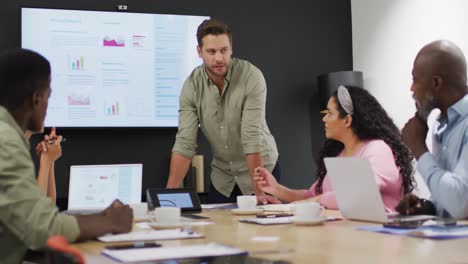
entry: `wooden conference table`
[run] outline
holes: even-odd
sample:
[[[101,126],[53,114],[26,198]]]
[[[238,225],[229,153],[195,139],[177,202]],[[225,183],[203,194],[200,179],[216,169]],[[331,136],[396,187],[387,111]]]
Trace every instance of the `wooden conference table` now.
[[[356,230],[356,227],[366,225],[375,225],[370,223],[343,220],[339,221],[328,222],[320,226],[275,225],[265,226],[243,223],[237,220],[243,216],[234,216],[230,210],[204,210],[202,215],[211,217],[215,224],[193,227],[194,230],[204,235],[203,239],[169,240],[157,242],[163,245],[172,246],[198,244],[212,242],[216,242],[248,250],[253,257],[275,260],[285,260],[295,263],[468,263],[468,239],[454,239],[441,241],[367,232]],[[100,263],[117,263],[112,260],[100,254],[100,252],[106,244],[95,241],[72,244],[81,251],[89,264]],[[280,240],[265,242],[252,241],[252,238],[259,236],[277,236]],[[339,211],[325,210],[324,215],[341,217]]]

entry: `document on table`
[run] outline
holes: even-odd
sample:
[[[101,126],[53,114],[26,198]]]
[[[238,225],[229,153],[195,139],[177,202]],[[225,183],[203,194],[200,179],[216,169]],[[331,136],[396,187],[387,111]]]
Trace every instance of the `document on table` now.
[[[412,229],[403,229],[393,228],[378,226],[365,226],[359,227],[356,229],[360,230],[391,234],[423,238],[436,239],[443,239],[468,238],[468,225],[441,226],[435,225],[430,225],[426,226],[422,226],[418,228]]]
[[[250,223],[262,225],[270,225],[285,224],[289,224],[293,223],[293,217],[273,217],[271,218],[243,218],[238,220],[241,222]],[[326,216],[326,221],[330,221],[341,220],[339,219],[334,217],[328,216]]]
[[[448,226],[444,227],[438,226],[431,226],[419,228],[415,230],[408,232],[408,235],[416,237],[426,238],[439,239],[463,238],[468,237],[468,226],[464,225],[457,225],[453,226]]]
[[[239,219],[240,222],[251,223],[263,225],[267,225],[284,224],[288,224],[292,223],[292,217],[278,217],[276,218],[247,218]]]
[[[181,239],[202,238],[202,235],[190,230],[178,229],[170,229],[168,230],[139,230],[128,233],[114,235],[110,234],[99,237],[98,236],[98,240],[105,242],[115,242],[132,241],[155,240],[162,240]]]
[[[189,222],[185,222],[183,223],[187,226],[202,226],[214,224],[214,222],[212,221],[193,221]],[[135,228],[140,230],[145,229],[147,230],[152,229],[151,224],[147,222],[140,222],[142,223],[137,223],[135,224]]]
[[[102,254],[112,258],[121,262],[137,262],[146,261],[165,260],[189,258],[210,257],[247,254],[247,252],[238,248],[230,247],[215,243],[210,243],[208,244],[182,246],[165,246],[154,248],[128,249],[122,250],[110,250],[106,249],[102,251]]]
[[[201,208],[204,209],[209,209],[207,210],[214,209],[233,209],[237,208],[237,205],[234,203],[219,203],[217,204],[201,204]]]

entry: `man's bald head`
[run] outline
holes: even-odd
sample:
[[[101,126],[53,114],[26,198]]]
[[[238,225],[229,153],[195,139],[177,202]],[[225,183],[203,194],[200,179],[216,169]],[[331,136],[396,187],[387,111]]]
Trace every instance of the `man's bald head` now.
[[[440,40],[428,44],[421,49],[415,59],[412,72],[413,78],[413,82],[411,88],[416,105],[418,116],[426,120],[433,108],[439,108],[442,114],[446,116],[448,108],[468,93],[467,78],[467,67],[465,58],[462,51],[452,42],[444,40]]]
[[[430,78],[436,76],[442,78],[444,88],[447,88],[459,90],[459,89],[466,90],[467,78],[467,67],[464,55],[460,48],[450,41],[444,40],[439,40],[430,43],[423,47],[419,52],[414,63],[414,67],[419,69],[421,74]]]

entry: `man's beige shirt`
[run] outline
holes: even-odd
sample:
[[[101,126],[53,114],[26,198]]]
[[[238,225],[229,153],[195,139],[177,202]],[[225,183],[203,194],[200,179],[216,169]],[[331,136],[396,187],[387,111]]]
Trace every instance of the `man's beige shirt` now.
[[[34,165],[29,152],[29,144],[20,128],[12,116],[4,107],[0,106],[0,263],[21,263],[27,248],[36,249],[45,247],[47,238],[54,235],[63,235],[70,241],[76,240],[79,235],[79,228],[75,217],[58,213],[57,208],[53,202],[43,194],[36,181]]]
[[[225,80],[225,85],[222,95],[207,75],[204,65],[195,68],[184,84],[180,98],[179,126],[173,151],[187,158],[191,158],[196,154],[197,144],[197,134],[199,126],[211,146],[213,154],[211,177],[212,183],[219,192],[226,196],[230,195],[236,183],[244,194],[252,193],[253,189],[245,158],[246,154],[261,153],[266,168],[271,171],[275,165],[278,157],[278,153],[275,141],[268,128],[265,117],[265,112],[267,89],[265,80],[261,71],[249,62],[235,58],[231,60]]]

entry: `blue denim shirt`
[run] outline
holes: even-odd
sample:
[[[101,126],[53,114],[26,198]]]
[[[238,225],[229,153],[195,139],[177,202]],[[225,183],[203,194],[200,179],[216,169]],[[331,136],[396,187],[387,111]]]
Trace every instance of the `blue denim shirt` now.
[[[453,218],[464,218],[468,217],[468,94],[449,108],[447,114],[447,119],[440,115],[434,125],[433,144],[433,148],[432,153],[428,152],[424,153],[418,161],[417,168],[425,180],[431,193],[433,202],[434,202],[439,213],[444,210],[450,214]]]

